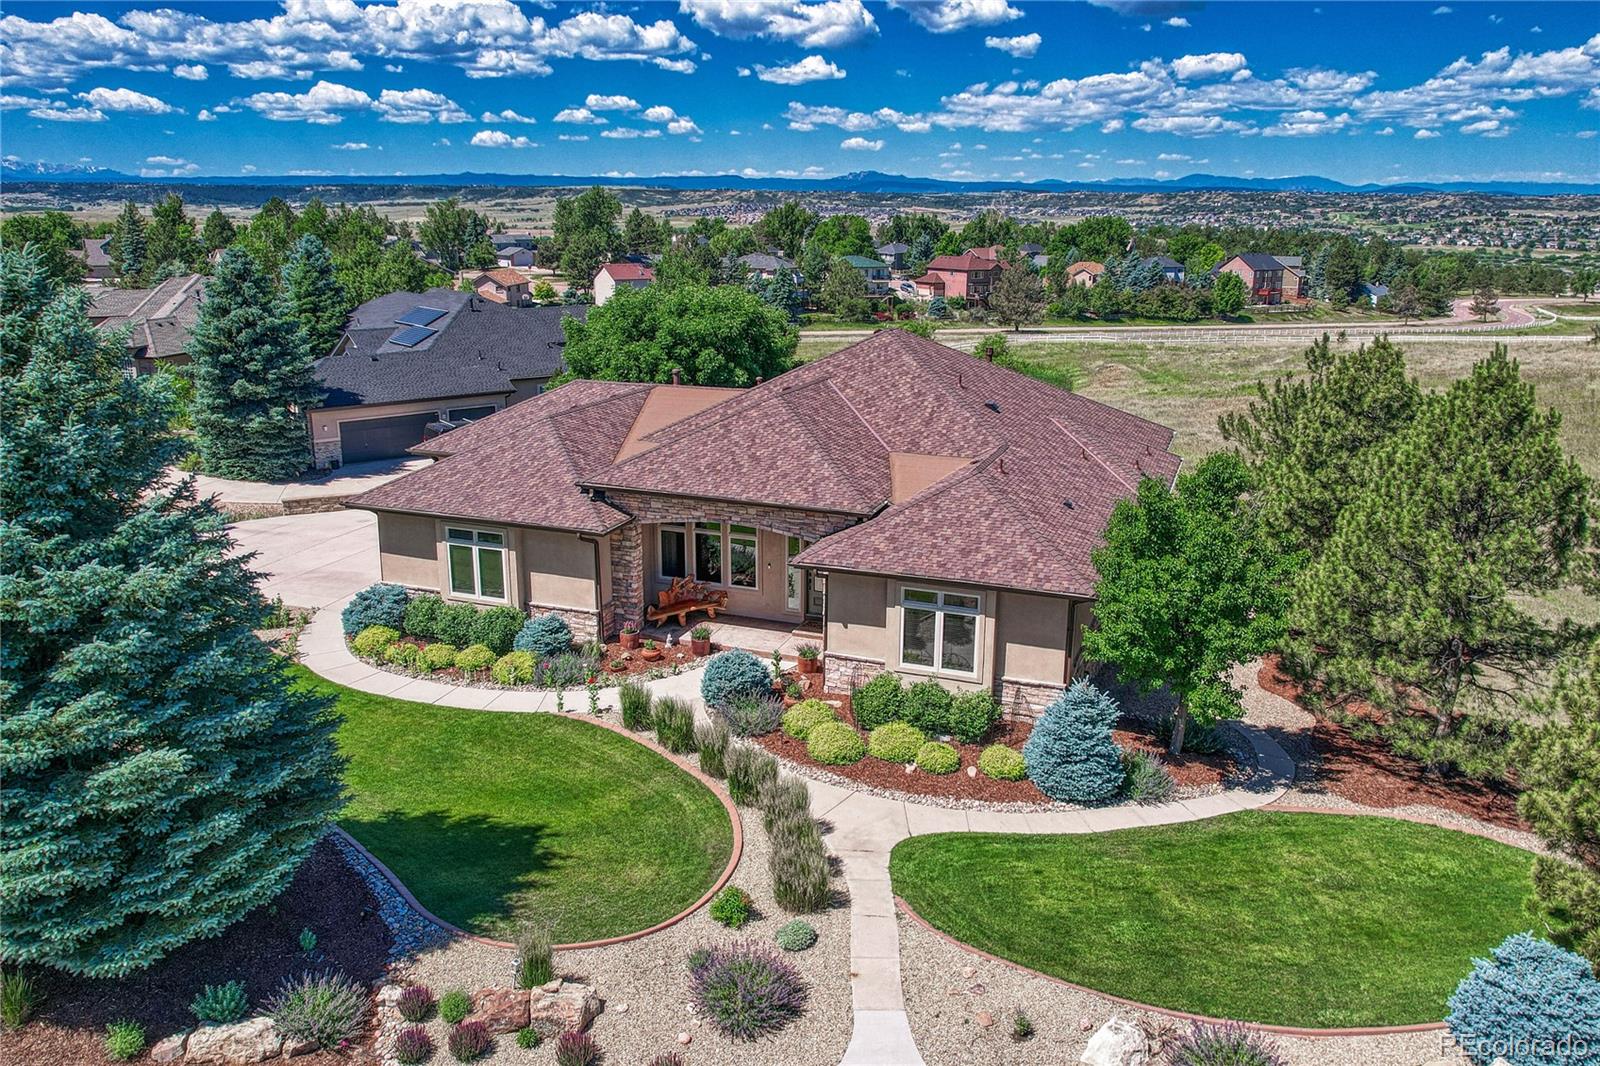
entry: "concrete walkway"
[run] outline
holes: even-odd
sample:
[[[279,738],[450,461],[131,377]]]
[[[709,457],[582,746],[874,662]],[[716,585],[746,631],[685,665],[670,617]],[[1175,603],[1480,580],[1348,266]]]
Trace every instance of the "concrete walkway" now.
[[[814,814],[824,823],[827,842],[841,860],[851,906],[851,982],[854,1020],[852,1036],[840,1066],[923,1066],[912,1034],[902,994],[898,922],[888,870],[892,847],[909,836],[951,832],[1054,834],[1091,833],[1192,821],[1260,807],[1279,799],[1293,779],[1294,764],[1285,751],[1261,730],[1235,722],[1256,753],[1255,771],[1242,785],[1214,795],[1151,806],[1126,805],[1092,810],[1025,812],[947,809],[907,800],[891,799],[807,778]],[[555,712],[558,700],[554,692],[498,691],[410,678],[375,668],[355,658],[345,645],[336,604],[318,612],[300,640],[301,662],[319,675],[355,690],[443,706],[509,712]],[[699,697],[700,669],[646,683],[656,695],[690,699],[702,719],[707,712]],[[567,712],[588,710],[588,691],[576,688],[563,694]],[[616,706],[616,687],[600,692],[601,707]]]

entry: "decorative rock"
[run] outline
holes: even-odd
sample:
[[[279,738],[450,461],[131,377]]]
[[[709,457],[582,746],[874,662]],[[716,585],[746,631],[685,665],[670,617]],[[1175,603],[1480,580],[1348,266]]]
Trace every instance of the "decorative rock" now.
[[[283,1047],[283,1053],[285,1057],[292,1058],[310,1054],[318,1050],[319,1046],[316,1041],[308,1039],[294,1039],[286,1038]]]
[[[475,992],[472,997],[472,1011],[466,1020],[482,1022],[492,1034],[512,1033],[528,1026],[530,1018],[530,993],[526,990],[502,988],[487,988]]]
[[[621,1003],[610,1009],[617,1014],[626,1014],[629,1008],[627,1003]]]
[[[687,1032],[680,1032],[678,1035],[677,1040],[680,1045],[688,1046],[692,1040],[691,1035]]]
[[[559,991],[551,992],[542,989],[531,994],[529,1005],[529,1012],[524,1023],[537,1027],[550,1026],[560,1031],[583,1031],[600,1012],[604,1004],[592,986],[576,982],[557,982]]]
[[[1148,1041],[1142,1030],[1137,1026],[1113,1015],[1090,1039],[1079,1061],[1090,1066],[1146,1066],[1150,1061]]]
[[[977,971],[975,967],[968,966],[963,968],[962,972],[962,976],[969,979],[975,977]]]
[[[541,986],[541,990],[548,993],[560,992],[563,981],[559,978],[555,978]]]
[[[977,773],[977,766],[968,766],[966,769],[966,773],[969,778],[975,778]]]
[[[915,769],[915,763],[906,763],[903,771],[908,775],[914,773]]]
[[[1081,1032],[1090,1032],[1093,1028],[1093,1024],[1089,1017],[1084,1016],[1080,1018],[1079,1026]]]
[[[187,1042],[185,1061],[206,1066],[229,1066],[229,1064],[261,1062],[277,1056],[282,1049],[283,1042],[270,1017],[259,1016],[237,1024],[202,1027],[190,1035]]]
[[[389,983],[382,986],[377,993],[377,1001],[380,1006],[392,1007],[397,1005],[404,990],[403,985]]]
[[[151,1061],[158,1063],[170,1063],[183,1058],[186,1043],[189,1033],[185,1031],[169,1036],[159,1041],[150,1048],[149,1055]]]
[[[987,1010],[981,1010],[976,1013],[975,1018],[976,1024],[980,1027],[986,1029],[993,1027],[995,1023],[995,1019],[992,1013]]]

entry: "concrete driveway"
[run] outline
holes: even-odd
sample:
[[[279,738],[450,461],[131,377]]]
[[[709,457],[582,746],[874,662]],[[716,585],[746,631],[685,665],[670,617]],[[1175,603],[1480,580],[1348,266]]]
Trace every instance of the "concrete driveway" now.
[[[266,598],[281,597],[287,606],[321,609],[340,602],[379,579],[376,517],[368,511],[342,510],[283,516],[233,523],[228,528],[238,551],[257,553],[250,566],[263,577],[261,588]]]

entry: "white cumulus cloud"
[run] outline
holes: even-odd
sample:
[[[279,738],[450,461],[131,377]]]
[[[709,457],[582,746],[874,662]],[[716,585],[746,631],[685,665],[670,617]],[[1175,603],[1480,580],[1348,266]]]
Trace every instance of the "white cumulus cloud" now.
[[[1196,55],[1185,55],[1173,61],[1172,66],[1175,76],[1181,80],[1188,80],[1233,73],[1246,67],[1246,57],[1239,52],[1214,52]]]
[[[783,66],[769,67],[758,64],[755,69],[758,80],[785,85],[795,85],[822,80],[834,80],[846,78],[846,72],[820,55],[809,55],[795,63]]]
[[[881,139],[870,140],[859,135],[842,140],[839,147],[844,150],[877,152],[883,148],[885,142]]]
[[[180,64],[174,67],[173,72],[176,77],[186,80],[199,81],[207,80],[209,73],[207,67],[202,64]]]
[[[847,45],[879,33],[874,17],[859,0],[822,0],[818,2],[801,2],[797,0],[680,0],[679,13],[689,15],[696,24],[719,36],[737,39],[758,37],[790,43],[803,48],[827,48]]]
[[[985,38],[985,47],[996,49],[1011,55],[1016,58],[1031,58],[1037,53],[1042,41],[1041,35],[1037,32],[1009,37],[989,36]]]
[[[904,11],[923,28],[933,33],[948,33],[974,26],[994,25],[1022,17],[1023,12],[1012,6],[1005,0],[889,0],[890,6]]]
[[[522,148],[537,147],[536,143],[524,136],[513,136],[499,130],[480,130],[473,135],[469,142],[472,146],[496,148]]]

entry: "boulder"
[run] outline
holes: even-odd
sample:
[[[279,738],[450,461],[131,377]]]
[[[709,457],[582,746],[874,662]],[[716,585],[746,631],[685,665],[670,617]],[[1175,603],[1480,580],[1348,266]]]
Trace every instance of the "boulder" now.
[[[195,1030],[188,1038],[184,1061],[201,1066],[230,1066],[237,1063],[254,1063],[277,1057],[282,1049],[283,1042],[270,1017],[260,1016],[232,1025],[208,1026]]]
[[[530,994],[527,990],[503,988],[485,988],[474,993],[472,999],[472,1011],[466,1020],[482,1022],[492,1034],[514,1033],[530,1024]],[[538,991],[535,996],[545,994]]]
[[[185,1031],[167,1037],[154,1044],[149,1051],[150,1060],[157,1063],[169,1063],[177,1061],[183,1058],[189,1032]]]
[[[542,988],[531,993],[526,1023],[542,1030],[571,1031],[583,1031],[603,1008],[603,1001],[596,994],[593,986],[576,982],[562,981],[557,991],[551,992]]]
[[[1147,1037],[1138,1026],[1114,1016],[1092,1035],[1079,1061],[1090,1066],[1147,1066],[1151,1062]]]

